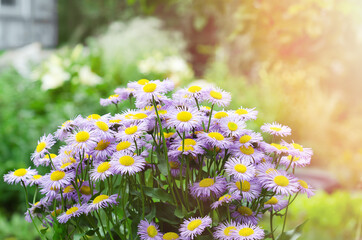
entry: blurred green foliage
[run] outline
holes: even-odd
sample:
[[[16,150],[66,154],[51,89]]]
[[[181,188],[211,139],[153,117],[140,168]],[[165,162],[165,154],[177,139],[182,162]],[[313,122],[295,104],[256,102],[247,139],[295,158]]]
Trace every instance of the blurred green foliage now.
[[[306,220],[308,220],[303,228],[300,240],[307,240],[330,239],[337,240],[354,239],[359,240],[362,232],[362,204],[361,206],[362,197],[361,193],[352,193],[340,191],[330,194],[320,191],[311,199],[304,196],[300,196],[293,202],[288,211],[287,224],[286,229],[290,229],[294,228]],[[274,225],[278,227],[276,232],[281,232],[281,227],[283,223],[283,219],[276,216]],[[269,219],[267,218],[262,220],[262,226],[267,229],[269,228]]]

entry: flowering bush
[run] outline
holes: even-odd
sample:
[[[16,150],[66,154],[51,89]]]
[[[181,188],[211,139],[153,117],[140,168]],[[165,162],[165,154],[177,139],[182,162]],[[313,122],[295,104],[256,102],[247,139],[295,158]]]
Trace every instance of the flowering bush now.
[[[50,167],[49,172],[43,175],[31,168],[14,170],[5,175],[4,180],[10,184],[19,183],[24,187],[28,208],[25,218],[37,227],[35,221],[39,219],[44,227],[54,229],[54,239],[72,238],[77,233],[84,239],[95,234],[101,239],[210,239],[255,239],[274,238],[273,216],[285,216],[280,238],[287,239],[291,232],[284,233],[288,207],[300,193],[313,196],[313,189],[304,181],[293,176],[295,169],[310,164],[312,150],[295,143],[288,143],[280,139],[291,134],[291,128],[276,123],[264,124],[260,130],[273,136],[273,143],[265,143],[261,134],[247,129],[246,122],[257,119],[257,110],[241,107],[236,110],[216,110],[228,106],[231,100],[230,94],[218,88],[204,88],[194,86],[176,91],[171,98],[168,93],[174,88],[171,81],[151,81],[143,79],[128,84],[128,88],[118,88],[112,96],[101,100],[102,106],[116,104],[126,100],[134,101],[134,108],[114,115],[108,114],[102,116],[93,114],[85,118],[79,116],[62,124],[55,133],[41,137],[31,158],[35,165]],[[35,186],[43,196],[38,202],[35,197],[29,205],[27,193],[30,186]],[[265,231],[258,226],[258,222],[268,211],[270,216],[270,232]],[[58,155],[54,154],[57,141],[66,143],[58,148]],[[212,107],[202,106],[207,101]],[[43,228],[38,234],[46,232]]]

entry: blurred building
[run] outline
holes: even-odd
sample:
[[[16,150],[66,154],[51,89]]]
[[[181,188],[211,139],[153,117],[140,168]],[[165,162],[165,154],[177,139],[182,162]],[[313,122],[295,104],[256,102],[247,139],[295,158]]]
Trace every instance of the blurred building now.
[[[6,49],[20,47],[33,42],[40,42],[45,47],[52,47],[56,46],[57,40],[57,0],[0,0],[0,50]]]

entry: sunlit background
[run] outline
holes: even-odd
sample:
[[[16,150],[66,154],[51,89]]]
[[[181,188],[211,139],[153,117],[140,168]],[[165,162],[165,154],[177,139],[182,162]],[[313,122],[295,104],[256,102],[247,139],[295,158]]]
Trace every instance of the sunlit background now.
[[[0,0],[0,175],[17,168],[31,165],[30,157],[41,134],[55,131],[58,125],[78,114],[88,115],[95,113],[115,112],[114,108],[102,108],[99,104],[99,98],[108,96],[117,87],[142,78],[155,79],[171,78],[179,88],[194,82],[216,84],[232,94],[233,101],[230,107],[256,107],[259,112],[259,118],[252,127],[256,130],[265,122],[277,121],[293,128],[291,139],[314,150],[311,166],[296,173],[311,183],[317,190],[315,197],[308,199],[301,197],[291,206],[288,224],[291,229],[307,220],[300,239],[341,239],[362,240],[362,234],[362,72],[362,2],[358,0],[280,0],[276,1],[258,0],[194,0],[173,1],[153,0],[76,0]],[[0,239],[37,239],[35,229],[23,219],[25,206],[20,187],[11,187],[1,182]]]

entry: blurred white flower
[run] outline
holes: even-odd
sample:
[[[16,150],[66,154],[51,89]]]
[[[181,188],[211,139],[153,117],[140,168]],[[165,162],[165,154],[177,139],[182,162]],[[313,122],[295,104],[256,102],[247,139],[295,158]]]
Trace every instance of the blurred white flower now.
[[[80,83],[84,85],[93,86],[98,84],[102,82],[102,78],[96,74],[92,72],[92,71],[89,66],[83,66],[79,71],[79,79]]]
[[[69,80],[70,76],[71,75],[67,72],[59,65],[53,64],[55,65],[49,65],[48,68],[48,72],[42,76],[41,81],[42,82],[41,89],[45,91],[49,89],[54,89],[59,87],[62,86],[65,81]]]

